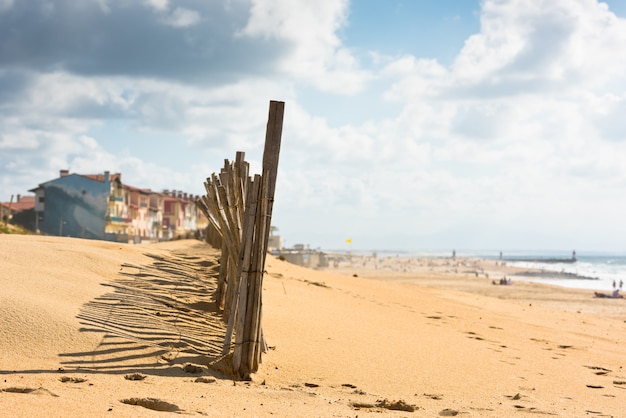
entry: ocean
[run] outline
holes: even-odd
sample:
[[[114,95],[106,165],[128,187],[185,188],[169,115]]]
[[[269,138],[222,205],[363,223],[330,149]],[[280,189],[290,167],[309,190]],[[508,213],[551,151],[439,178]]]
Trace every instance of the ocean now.
[[[561,286],[570,288],[587,289],[609,292],[613,290],[613,282],[619,287],[620,281],[626,282],[626,255],[601,253],[587,254],[577,254],[577,261],[568,263],[547,263],[539,261],[542,257],[533,257],[527,254],[517,257],[521,259],[534,258],[538,261],[507,261],[511,265],[541,270],[548,272],[557,272],[570,273],[568,277],[561,278],[547,277],[526,277],[520,280],[524,280]],[[558,258],[566,258],[570,256],[562,256]],[[515,256],[508,259],[514,260]],[[622,289],[626,292],[626,288]]]
[[[540,276],[528,277],[516,277],[516,280],[521,280],[555,285],[569,288],[586,289],[608,292],[613,291],[613,281],[618,287],[621,279],[624,283],[623,294],[626,294],[626,254],[622,253],[594,252],[577,252],[576,257],[577,262],[541,262],[541,260],[570,259],[573,251],[509,251],[502,254],[502,258],[510,265],[541,270],[546,272],[569,273],[566,277],[544,277]],[[452,257],[452,251],[426,251],[376,251],[378,257]],[[500,251],[462,251],[454,251],[457,257],[490,259],[500,260]],[[375,253],[373,251],[362,251],[362,255]]]

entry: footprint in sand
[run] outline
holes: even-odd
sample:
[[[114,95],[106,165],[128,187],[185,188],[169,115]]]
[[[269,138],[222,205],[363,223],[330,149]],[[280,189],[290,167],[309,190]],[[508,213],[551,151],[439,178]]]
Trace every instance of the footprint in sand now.
[[[87,379],[82,378],[78,378],[72,377],[64,376],[58,379],[63,383],[82,383],[87,381]]]
[[[216,381],[216,379],[215,378],[197,377],[194,382],[197,383],[215,383]]]
[[[594,373],[597,375],[606,375],[611,372],[611,371],[612,370],[597,366],[583,366],[585,367],[592,370],[596,370],[595,371]]]
[[[353,408],[360,409],[367,409],[376,408],[399,411],[412,412],[420,408],[416,406],[409,404],[402,400],[394,401],[390,401],[386,399],[382,399],[384,400],[379,400],[374,404],[358,402],[354,402],[351,404]]]
[[[203,371],[203,367],[195,365],[190,363],[186,363],[183,368],[183,370],[184,372],[193,374],[200,373]]]
[[[155,398],[131,398],[127,399],[124,399],[119,402],[130,405],[141,406],[145,408],[157,411],[168,412],[176,412],[181,411],[177,405],[163,401],[159,399]]]
[[[516,404],[512,406],[518,410],[524,410],[530,412],[528,413],[543,415],[556,415],[553,413],[541,410],[535,407],[526,407],[522,405],[521,405]]]
[[[469,338],[474,339],[481,341],[485,339],[484,338],[479,336],[474,332],[470,331],[465,333],[469,335],[468,339]]]
[[[43,395],[47,395],[55,397],[59,397],[59,396],[46,389],[42,387],[37,388],[19,387],[8,387],[10,388],[0,389],[0,393],[2,391],[9,393],[20,393],[24,394]]]
[[[512,396],[506,395],[506,397],[512,400],[518,400],[522,398],[523,397],[519,394],[521,393],[517,393],[517,394]]]

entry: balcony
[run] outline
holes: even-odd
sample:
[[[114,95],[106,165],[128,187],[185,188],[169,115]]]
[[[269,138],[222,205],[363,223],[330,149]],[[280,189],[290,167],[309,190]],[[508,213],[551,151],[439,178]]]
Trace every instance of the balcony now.
[[[114,223],[127,224],[131,222],[131,219],[117,216],[111,216],[109,215],[105,217],[106,222]]]

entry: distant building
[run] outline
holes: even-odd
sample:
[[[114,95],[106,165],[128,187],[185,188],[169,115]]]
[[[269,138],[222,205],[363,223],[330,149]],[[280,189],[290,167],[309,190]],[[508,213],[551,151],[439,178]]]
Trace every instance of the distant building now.
[[[115,198],[111,191],[121,188],[121,174],[115,174],[111,176],[108,171],[101,175],[86,176],[75,174],[71,174],[66,170],[61,170],[59,178],[41,184],[36,188],[29,191],[35,193],[36,200],[35,209],[37,215],[37,229],[43,233],[49,235],[68,236],[95,239],[107,239],[105,228],[110,215],[108,211],[109,205],[109,198]],[[122,234],[126,232],[125,228],[119,227],[116,232]],[[118,223],[122,224],[121,215]]]
[[[14,201],[4,202],[0,202],[0,220],[3,222],[10,222],[10,223],[22,226],[28,229],[34,230],[35,226],[35,211],[34,213],[35,200],[35,196],[22,196],[18,194]]]
[[[124,242],[139,242],[144,239],[153,240],[170,239],[176,237],[190,237],[197,234],[197,228],[204,226],[209,222],[203,217],[198,217],[198,211],[193,196],[181,193],[175,197],[166,192],[160,193],[123,184],[121,174],[106,171],[102,174],[88,175],[70,174],[68,170],[61,170],[59,178],[43,183],[30,191],[35,193],[34,206],[36,224],[35,228],[45,234]]]
[[[284,249],[279,252],[279,257],[291,263],[305,267],[312,268],[323,268],[328,267],[329,264],[328,255],[322,252],[312,250]]]
[[[108,176],[108,172],[105,172],[103,177],[109,178],[109,193],[107,197],[107,202],[104,220],[104,234],[102,238],[110,241],[127,242],[133,231],[130,231],[131,221],[129,206],[129,197],[128,188],[125,188],[121,180],[121,174],[115,174],[112,176]],[[88,175],[85,177],[100,181],[100,175]]]
[[[270,235],[268,239],[268,251],[272,252],[276,252],[281,250],[283,248],[282,237],[279,235],[274,234],[278,231],[278,227],[272,226],[270,228]]]
[[[310,268],[323,268],[328,267],[329,263],[328,257],[326,253],[316,250],[312,250],[308,248],[308,245],[300,244],[296,244],[291,248],[282,248],[278,251],[274,251],[273,253],[283,259],[293,264],[294,264]]]
[[[159,240],[163,238],[163,230],[162,226],[163,220],[163,213],[161,208],[163,207],[163,195],[148,189],[142,189],[131,186],[124,185],[123,189],[127,198],[130,222],[128,230],[128,234],[134,237],[139,237],[140,239]]]
[[[163,193],[163,225],[167,239],[182,238],[189,238],[198,231],[203,231],[208,225],[208,221],[196,205],[197,198],[181,191],[174,190],[170,192],[166,189]]]

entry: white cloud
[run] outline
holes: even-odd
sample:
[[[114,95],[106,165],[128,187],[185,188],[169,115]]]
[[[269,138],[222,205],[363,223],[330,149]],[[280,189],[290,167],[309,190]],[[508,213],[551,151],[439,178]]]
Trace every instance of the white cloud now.
[[[623,136],[623,115],[626,68],[614,52],[626,48],[626,22],[616,17],[596,1],[572,0],[536,2],[537,1],[484,1],[481,32],[469,38],[453,66],[447,70],[435,61],[403,56],[385,65],[379,75],[394,81],[383,97],[404,103],[404,110],[393,122],[393,142],[376,141],[371,147],[378,150],[385,149],[394,157],[398,167],[414,167],[412,195],[403,195],[406,210],[412,208],[428,220],[411,229],[421,236],[422,229],[443,234],[453,218],[458,223],[490,224],[520,238],[526,234],[522,230],[554,229],[556,235],[571,236],[566,226],[577,219],[593,217],[596,202],[610,203],[619,189],[626,172],[617,162],[626,149],[626,144],[608,142]],[[412,140],[417,152],[407,154],[407,142],[401,140],[403,134]],[[408,176],[390,166],[386,178]],[[429,156],[417,164],[410,164],[416,154]],[[584,195],[595,196],[584,204],[575,203]],[[537,219],[530,228],[523,219]],[[384,185],[371,193],[384,194]],[[519,228],[510,222],[520,222]]]
[[[168,10],[169,6],[169,0],[144,0],[144,1],[148,6],[153,8],[154,10],[162,12]]]
[[[526,0],[508,1],[488,0],[483,3],[481,19],[481,32],[469,38],[452,67],[459,80],[468,83],[476,83],[480,86],[491,85],[511,89],[543,91],[547,88],[572,88],[582,83],[591,87],[601,86],[624,73],[626,65],[614,52],[626,43],[626,25],[624,19],[619,19],[602,4],[594,0]]]
[[[201,15],[197,11],[179,7],[175,8],[168,17],[164,19],[165,23],[171,26],[180,28],[187,27],[195,25],[201,21]]]
[[[352,94],[361,90],[364,84],[370,77],[367,71],[360,69],[356,60],[347,48],[343,47],[336,33],[346,22],[346,16],[349,4],[347,0],[294,1],[288,0],[253,0],[250,18],[245,28],[239,34],[243,36],[258,37],[288,42],[285,47],[290,52],[282,60],[282,70],[294,77],[304,79],[324,91],[342,94]]]
[[[384,99],[394,101],[398,100],[402,101],[409,100],[419,97],[426,97],[440,94],[440,90],[449,84],[449,72],[435,60],[431,59],[417,59],[411,56],[405,56],[387,64],[381,71],[381,75],[396,80],[390,89],[385,93]]]
[[[583,219],[601,232],[626,233],[619,219],[626,174],[622,160],[626,152],[626,63],[616,51],[626,50],[626,24],[595,0],[483,0],[480,32],[470,37],[451,66],[405,53],[397,57],[376,55],[375,67],[365,69],[337,35],[345,23],[348,1],[253,1],[251,10],[242,2],[230,2],[222,8],[197,5],[197,11],[163,0],[145,0],[141,10],[109,1],[108,19],[116,23],[133,16],[146,39],[127,49],[120,43],[103,44],[96,54],[63,42],[37,56],[35,45],[24,45],[25,56],[9,53],[0,66],[0,180],[21,193],[68,167],[74,172],[122,171],[126,182],[138,187],[171,188],[200,192],[202,180],[241,150],[257,170],[262,152],[269,98],[287,101],[274,218],[286,238],[326,246],[360,233],[372,240],[363,245],[371,248],[479,245],[534,245],[533,236],[558,236],[549,245],[578,240],[571,226]],[[361,108],[371,115],[365,122],[331,122],[330,109],[340,92],[347,106],[333,106],[339,113]],[[155,51],[139,55],[158,38],[166,42]],[[94,33],[114,36],[106,25],[98,24]],[[397,106],[397,113],[381,113],[382,106]],[[0,10],[19,5],[0,0]],[[316,112],[306,105],[318,99]],[[163,18],[181,29],[165,27]],[[77,32],[59,33],[70,40]],[[606,240],[607,245],[618,246],[617,240]],[[598,233],[593,245],[603,244]],[[97,36],[89,38],[99,49]]]
[[[7,11],[13,7],[14,1],[15,0],[0,0],[0,13]]]

